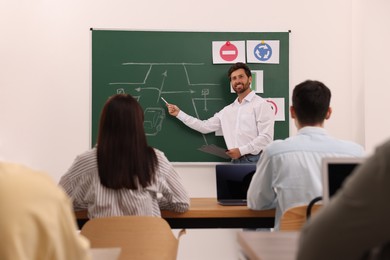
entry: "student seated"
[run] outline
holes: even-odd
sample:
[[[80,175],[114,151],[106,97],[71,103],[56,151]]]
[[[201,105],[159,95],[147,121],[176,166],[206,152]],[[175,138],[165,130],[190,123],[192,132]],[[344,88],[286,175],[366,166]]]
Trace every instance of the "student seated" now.
[[[291,207],[309,203],[314,198],[322,195],[321,165],[323,157],[340,156],[360,157],[364,155],[364,150],[360,145],[347,141],[339,140],[328,135],[324,127],[324,121],[330,118],[332,111],[330,106],[331,90],[319,81],[308,80],[299,84],[294,88],[292,98],[292,105],[289,110],[298,130],[297,135],[283,140],[277,140],[266,147],[257,165],[257,169],[252,179],[247,195],[248,207],[255,210],[276,208],[275,230],[279,230],[279,222],[284,211]]]
[[[329,203],[318,212],[304,227],[301,234],[297,259],[302,260],[309,260],[314,259],[319,260],[326,259],[339,260],[350,259],[369,260],[390,259],[390,205],[388,201],[390,197],[390,140],[377,148],[374,155],[370,157],[359,167],[355,171],[350,177],[345,180],[342,187],[331,199]]]
[[[131,215],[161,216],[161,210],[168,210],[178,212],[184,212],[188,210],[190,201],[189,197],[181,182],[180,177],[166,157],[163,152],[148,146],[143,126],[144,114],[140,105],[134,98],[127,94],[118,94],[109,98],[104,107],[100,118],[98,138],[96,146],[80,155],[75,160],[68,171],[62,177],[59,183],[73,200],[74,209],[88,209],[88,218],[112,216]]]
[[[91,259],[89,248],[89,243],[85,238],[78,234],[72,206],[70,200],[62,190],[47,176],[41,173],[20,165],[10,163],[0,162],[0,259],[5,260],[66,260],[73,259],[84,260]]]

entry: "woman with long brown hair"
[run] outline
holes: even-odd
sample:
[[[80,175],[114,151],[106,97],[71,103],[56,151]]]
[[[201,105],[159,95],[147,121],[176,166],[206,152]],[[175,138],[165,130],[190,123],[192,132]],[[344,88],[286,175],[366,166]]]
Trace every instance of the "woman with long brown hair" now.
[[[163,152],[148,146],[143,126],[144,116],[143,111],[137,100],[127,94],[118,94],[109,98],[102,111],[100,119],[97,146],[78,156],[70,168],[60,180],[60,184],[71,198],[75,209],[88,209],[89,218],[125,215],[140,215],[161,216],[160,210],[169,210],[179,212],[186,212],[189,207],[189,197],[181,182],[180,177],[166,157]]]

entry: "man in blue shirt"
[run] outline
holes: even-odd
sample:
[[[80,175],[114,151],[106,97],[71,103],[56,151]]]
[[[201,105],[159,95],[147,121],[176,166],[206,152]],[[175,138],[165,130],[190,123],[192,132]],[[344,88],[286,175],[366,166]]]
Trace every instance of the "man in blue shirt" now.
[[[364,148],[355,143],[336,139],[328,135],[324,127],[324,121],[330,118],[332,111],[330,106],[331,92],[324,84],[318,81],[307,80],[296,86],[293,91],[292,102],[290,109],[291,116],[294,120],[298,131],[297,135],[283,140],[275,141],[265,148],[257,165],[257,169],[252,179],[247,196],[249,208],[257,210],[276,208],[275,229],[279,230],[279,220],[284,211],[291,207],[309,203],[314,198],[322,195],[321,164],[323,157],[340,157],[344,156],[357,157],[364,156]]]

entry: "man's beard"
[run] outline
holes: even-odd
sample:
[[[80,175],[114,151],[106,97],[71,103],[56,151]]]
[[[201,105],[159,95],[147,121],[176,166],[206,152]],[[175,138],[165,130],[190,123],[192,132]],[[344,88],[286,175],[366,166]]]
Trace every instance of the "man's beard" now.
[[[244,83],[242,88],[238,90],[239,89],[234,88],[234,89],[237,94],[241,94],[245,92],[250,86],[249,80],[248,82]]]

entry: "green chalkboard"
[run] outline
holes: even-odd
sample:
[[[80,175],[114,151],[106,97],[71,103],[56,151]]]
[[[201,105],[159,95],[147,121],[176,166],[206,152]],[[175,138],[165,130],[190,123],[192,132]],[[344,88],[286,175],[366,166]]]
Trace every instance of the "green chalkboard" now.
[[[203,144],[214,144],[222,147],[226,147],[222,136],[218,136],[214,133],[204,135],[187,127],[177,119],[169,115],[163,102],[160,97],[165,98],[168,102],[178,105],[184,112],[202,119],[206,119],[212,116],[226,105],[234,101],[236,94],[231,92],[227,72],[231,64],[213,64],[212,49],[212,42],[224,41],[273,40],[279,41],[279,64],[247,63],[251,70],[259,70],[263,71],[264,92],[259,95],[265,98],[284,98],[284,107],[288,108],[289,82],[289,32],[190,32],[154,31],[91,30],[92,34],[92,145],[96,143],[99,119],[102,108],[108,97],[117,93],[128,93],[135,97],[139,102],[144,110],[145,116],[144,128],[150,145],[163,151],[171,162],[222,162],[227,160],[198,150]],[[288,110],[284,109],[285,121],[275,121],[275,139],[287,138],[289,134],[288,115]]]

